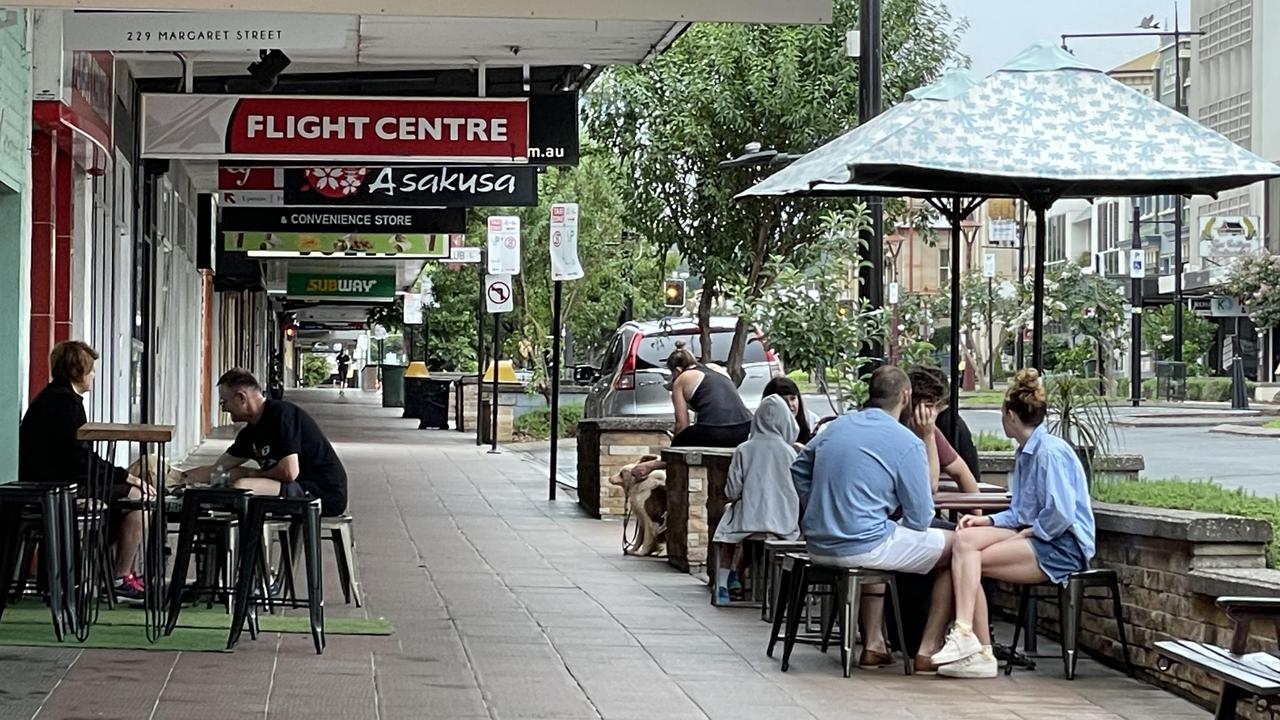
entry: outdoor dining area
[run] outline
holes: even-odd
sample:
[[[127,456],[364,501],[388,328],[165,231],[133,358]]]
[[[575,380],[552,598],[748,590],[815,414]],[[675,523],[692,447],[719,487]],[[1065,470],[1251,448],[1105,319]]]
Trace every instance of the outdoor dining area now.
[[[106,462],[91,463],[88,476],[78,483],[24,482],[0,484],[0,645],[79,644],[88,647],[229,651],[236,649],[246,628],[255,641],[263,631],[309,634],[316,653],[323,654],[326,642],[323,565],[326,544],[331,544],[345,602],[361,606],[362,596],[349,515],[321,518],[320,499],[254,496],[248,491],[216,482],[189,484],[169,464],[165,449],[174,434],[172,426],[89,423],[77,430],[77,439]],[[113,584],[113,546],[120,531],[111,521],[112,512],[141,514],[143,531],[136,564],[143,591],[133,607],[117,596]],[[102,500],[118,462],[131,460],[129,473],[145,480],[155,492],[106,504]],[[343,633],[389,634],[385,621],[341,620]]]

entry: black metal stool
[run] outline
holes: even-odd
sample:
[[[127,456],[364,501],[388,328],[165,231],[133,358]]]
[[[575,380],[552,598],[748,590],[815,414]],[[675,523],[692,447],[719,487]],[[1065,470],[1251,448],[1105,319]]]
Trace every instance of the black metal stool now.
[[[187,589],[187,576],[195,540],[202,519],[208,511],[219,511],[233,514],[241,526],[247,521],[250,494],[248,490],[222,487],[198,488],[190,487],[183,492],[177,546],[173,556],[173,569],[168,590],[168,616],[164,631],[167,636],[176,628],[184,594]],[[251,634],[256,637],[256,626],[251,625]],[[233,569],[228,566],[228,581]]]
[[[807,546],[803,540],[794,541],[775,539],[764,540],[764,591],[762,605],[762,620],[772,622],[785,596],[780,597],[782,558],[784,554],[794,552],[803,552]]]
[[[232,621],[227,647],[233,650],[238,642],[250,610],[252,592],[257,583],[263,552],[263,528],[269,518],[287,518],[302,525],[302,543],[305,554],[308,596],[305,601],[310,613],[311,632],[317,654],[322,654],[325,646],[320,531],[320,514],[321,504],[319,499],[250,496],[246,520],[240,526],[240,553]],[[304,601],[298,600],[294,604],[299,607]]]
[[[1051,583],[1043,583],[1037,586],[1026,585],[1021,588],[1017,622],[1011,647],[1016,648],[1022,629],[1027,623],[1027,609],[1035,587],[1056,587],[1058,591],[1059,612],[1062,637],[1062,656],[1066,679],[1074,680],[1078,654],[1077,644],[1086,590],[1091,587],[1103,587],[1108,588],[1113,605],[1113,615],[1118,627],[1118,632],[1128,675],[1133,678],[1134,671],[1126,636],[1118,578],[1115,569],[1091,569],[1071,574],[1066,585],[1062,586]],[[1005,666],[1005,674],[1010,675],[1014,664],[1010,663]]]
[[[825,653],[825,640],[830,624],[834,621],[833,606],[829,601],[834,599],[836,591],[833,586],[810,583],[805,593],[796,599],[795,594],[809,567],[808,557],[803,553],[784,553],[779,558],[779,574],[776,593],[776,608],[772,614],[771,635],[766,654],[772,658],[778,640],[786,641],[790,632],[793,643],[822,646]],[[818,632],[808,632],[812,617],[805,619],[806,633],[799,632],[802,617],[809,615],[809,600],[814,597],[820,598],[821,607]],[[783,657],[782,669],[785,673],[789,668],[789,653]],[[790,619],[795,616],[795,631],[791,632]],[[783,622],[788,622],[788,627],[784,630]]]
[[[66,629],[76,632],[77,627],[74,615],[68,611],[74,604],[74,594],[75,542],[72,532],[71,498],[75,492],[75,486],[49,483],[0,483],[0,618],[8,603],[22,542],[21,531],[23,509],[38,508],[41,522],[41,551],[40,568],[45,577],[52,623],[56,639],[62,642]]]
[[[895,573],[888,571],[830,567],[813,563],[806,554],[792,553],[784,556],[783,572],[790,587],[785,615],[787,624],[782,665],[784,673],[789,667],[790,654],[796,642],[800,623],[800,613],[814,585],[834,587],[840,619],[841,657],[844,677],[850,677],[853,663],[853,647],[856,636],[862,584],[884,584],[891,604],[899,645],[905,636],[902,629]],[[831,630],[830,619],[826,619],[821,645],[825,651]],[[904,651],[904,673],[910,676],[913,672],[912,657]],[[775,628],[780,621],[775,613]],[[776,634],[770,646],[776,642]]]

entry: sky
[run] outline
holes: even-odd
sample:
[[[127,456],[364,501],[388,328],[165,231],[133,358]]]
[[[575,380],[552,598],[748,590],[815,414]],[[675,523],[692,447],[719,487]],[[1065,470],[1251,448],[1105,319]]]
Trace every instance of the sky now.
[[[1036,40],[1046,40],[1058,44],[1062,33],[1113,32],[1133,31],[1144,16],[1153,14],[1162,27],[1173,25],[1174,3],[1170,0],[942,0],[955,18],[968,18],[969,26],[961,38],[960,51],[971,58],[974,77],[983,77],[998,68]],[[1069,39],[1069,46],[1080,59],[1103,70],[1108,70],[1156,47],[1156,40],[1148,38]],[[1177,6],[1182,28],[1188,28],[1189,0],[1183,0]]]

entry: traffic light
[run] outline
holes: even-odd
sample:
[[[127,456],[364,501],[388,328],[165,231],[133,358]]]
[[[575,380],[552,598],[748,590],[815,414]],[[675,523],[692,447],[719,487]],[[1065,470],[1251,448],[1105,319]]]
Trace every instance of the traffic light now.
[[[665,306],[669,308],[680,308],[685,306],[685,281],[678,279],[665,280],[664,296]]]
[[[284,328],[285,339],[290,342],[294,341],[297,336],[298,330],[296,325],[290,324]]]

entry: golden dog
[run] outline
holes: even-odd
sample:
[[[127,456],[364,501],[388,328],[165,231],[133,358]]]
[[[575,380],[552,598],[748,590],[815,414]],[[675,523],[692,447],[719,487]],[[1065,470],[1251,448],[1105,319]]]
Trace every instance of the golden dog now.
[[[637,463],[624,466],[610,481],[614,486],[622,486],[628,507],[637,524],[638,531],[634,540],[623,549],[626,555],[650,556],[657,552],[659,545],[665,543],[666,528],[665,517],[667,509],[666,474],[664,470],[654,470],[641,480],[634,477],[632,470]],[[654,460],[656,456],[644,456],[640,462]]]

